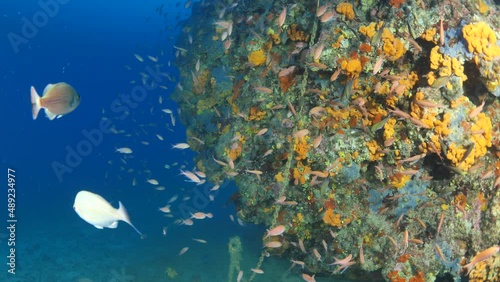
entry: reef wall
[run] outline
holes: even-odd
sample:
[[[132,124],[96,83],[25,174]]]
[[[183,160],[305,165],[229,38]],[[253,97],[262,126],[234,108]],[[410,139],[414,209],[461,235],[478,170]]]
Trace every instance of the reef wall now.
[[[182,121],[188,128],[187,134],[191,148],[198,152],[197,165],[217,185],[229,178],[235,179],[240,192],[236,199],[239,217],[246,221],[272,226],[285,225],[284,236],[269,236],[262,242],[278,241],[282,244],[271,244],[264,252],[304,262],[306,274],[340,274],[355,280],[375,273],[388,281],[430,281],[447,276],[457,280],[468,273],[463,267],[479,252],[500,243],[500,146],[499,139],[500,53],[500,20],[498,8],[488,1],[406,1],[402,0],[345,2],[333,1],[240,1],[195,2],[192,17],[184,29],[185,36],[176,43],[181,80],[172,98],[180,104]],[[498,281],[500,266],[498,255],[475,266],[469,276],[471,281]]]

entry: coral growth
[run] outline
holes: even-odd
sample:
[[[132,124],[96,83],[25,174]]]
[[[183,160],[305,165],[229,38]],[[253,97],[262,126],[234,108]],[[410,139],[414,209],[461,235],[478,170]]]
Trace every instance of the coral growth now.
[[[395,8],[399,8],[404,4],[405,0],[390,0],[389,3],[389,5],[394,7]]]
[[[291,67],[284,69],[278,73],[278,77],[280,84],[281,90],[282,88],[283,93],[287,92],[289,88],[296,84],[295,78],[294,75],[296,68],[295,66],[291,66]]]
[[[348,20],[353,20],[355,16],[354,10],[352,4],[350,3],[344,2],[342,2],[338,4],[336,8],[336,11],[341,14]]]
[[[250,53],[248,56],[248,61],[251,65],[255,66],[259,66],[265,64],[267,58],[263,50],[261,49],[260,49]]]
[[[359,75],[362,70],[362,65],[360,60],[358,59],[343,59],[345,60],[341,60],[340,67],[345,71],[347,75],[351,77],[355,77]]]
[[[433,85],[436,77],[447,77],[453,75],[457,76],[460,80],[460,84],[461,84],[468,79],[464,72],[464,68],[462,63],[456,58],[452,58],[446,55],[443,56],[439,51],[439,46],[435,46],[431,51],[430,56],[430,68],[438,72],[431,76],[435,79],[428,79],[429,85]]]
[[[332,226],[340,228],[342,227],[342,222],[340,218],[340,214],[336,214],[332,209],[327,209],[324,215],[323,219],[324,223],[325,223]]]
[[[255,106],[251,106],[249,110],[248,121],[259,121],[265,117],[266,116],[266,112],[262,110]]]
[[[359,32],[365,36],[369,38],[371,38],[376,34],[377,30],[377,23],[373,22],[370,23],[370,24],[366,26],[362,25],[359,28]]]
[[[406,51],[406,48],[405,48],[403,43],[402,42],[399,38],[395,38],[393,34],[386,28],[384,28],[382,34],[381,38],[383,42],[383,50],[387,59],[393,61],[398,59],[402,57]]]
[[[306,166],[302,164],[303,163],[299,161],[298,163],[297,161],[297,167],[293,169],[293,178],[295,179],[295,183],[298,184],[305,184],[306,182],[306,177],[311,170],[309,166]]]
[[[472,23],[464,26],[462,30],[463,36],[467,43],[468,50],[473,53],[477,56],[480,56],[486,60],[490,61],[494,58],[500,56],[500,47],[497,43],[497,39],[494,31],[490,27],[487,23],[483,22],[478,22],[476,23]]]
[[[296,154],[295,160],[303,160],[307,158],[307,154],[311,147],[308,143],[308,139],[310,139],[306,136],[301,137],[295,138],[294,145],[294,150]]]
[[[291,24],[290,28],[287,31],[288,38],[293,41],[300,41],[307,42],[309,39],[309,35],[304,32],[304,31],[299,29],[297,24]]]

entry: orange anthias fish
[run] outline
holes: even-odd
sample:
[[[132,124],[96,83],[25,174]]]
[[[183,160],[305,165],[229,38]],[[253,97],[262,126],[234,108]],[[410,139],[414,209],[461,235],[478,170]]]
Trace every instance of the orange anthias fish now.
[[[51,120],[71,112],[76,109],[80,102],[80,97],[74,89],[69,84],[62,82],[54,84],[49,84],[45,87],[42,98],[40,97],[33,86],[31,88],[31,99],[33,119],[36,119],[41,108],[44,108],[47,117]]]

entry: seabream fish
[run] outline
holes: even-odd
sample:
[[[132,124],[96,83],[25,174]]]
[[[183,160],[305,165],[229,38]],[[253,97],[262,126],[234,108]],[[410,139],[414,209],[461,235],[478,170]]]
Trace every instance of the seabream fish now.
[[[77,108],[80,103],[80,96],[69,84],[62,82],[54,84],[48,84],[44,89],[42,97],[40,97],[34,87],[31,85],[31,95],[32,113],[34,121],[37,117],[39,112],[43,107],[48,118],[51,120],[71,112]]]
[[[108,228],[116,228],[120,220],[129,224],[136,232],[142,236],[142,234],[131,222],[128,213],[120,201],[118,210],[116,209],[107,202],[104,198],[97,194],[88,191],[82,190],[75,196],[74,208],[77,214],[85,221],[99,229]]]

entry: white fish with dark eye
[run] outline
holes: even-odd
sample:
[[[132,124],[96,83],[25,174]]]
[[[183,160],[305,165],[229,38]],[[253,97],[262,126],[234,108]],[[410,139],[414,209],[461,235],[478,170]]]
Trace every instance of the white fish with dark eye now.
[[[97,194],[83,190],[76,195],[74,205],[75,212],[85,221],[99,229],[108,228],[116,228],[120,220],[125,222],[135,229],[136,232],[142,236],[142,234],[131,222],[128,213],[120,201],[118,210],[116,209],[107,202],[104,198]]]
[[[46,116],[51,120],[71,112],[77,108],[80,103],[80,97],[73,87],[68,84],[63,82],[61,82],[54,84],[48,84],[44,89],[42,97],[40,97],[34,87],[31,85],[31,94],[32,114],[35,121],[41,108],[45,109]]]

